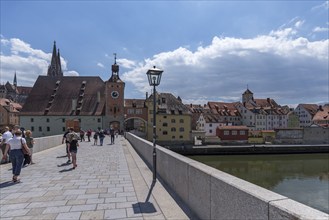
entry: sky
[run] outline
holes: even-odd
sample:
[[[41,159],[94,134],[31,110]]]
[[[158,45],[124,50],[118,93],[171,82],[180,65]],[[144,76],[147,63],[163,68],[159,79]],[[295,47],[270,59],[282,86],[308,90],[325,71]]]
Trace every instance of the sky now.
[[[65,76],[99,76],[105,81],[111,77],[111,66],[114,62],[114,53],[117,53],[117,62],[120,66],[120,78],[126,83],[125,98],[145,98],[145,92],[152,93],[152,88],[148,85],[146,71],[154,66],[163,70],[162,80],[156,91],[168,92],[181,97],[185,104],[203,104],[209,101],[232,102],[241,101],[242,94],[247,88],[254,93],[254,98],[271,98],[281,105],[295,106],[301,103],[310,103],[321,104],[329,102],[329,81],[328,64],[329,42],[329,1],[304,0],[300,1],[122,1],[28,1],[0,0],[0,26],[1,48],[0,83],[12,82],[16,71],[18,86],[32,86],[39,75],[46,75],[51,56],[54,41],[60,50],[62,67]]]

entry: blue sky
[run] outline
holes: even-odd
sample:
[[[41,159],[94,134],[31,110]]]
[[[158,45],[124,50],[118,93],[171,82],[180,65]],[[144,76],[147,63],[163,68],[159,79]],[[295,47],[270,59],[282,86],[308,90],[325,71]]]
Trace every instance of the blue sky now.
[[[209,101],[241,101],[241,95],[248,86],[256,98],[272,98],[282,105],[295,105],[301,103],[321,103],[328,102],[328,63],[329,31],[328,15],[329,1],[142,1],[1,1],[1,72],[0,83],[12,82],[16,70],[19,85],[31,87],[39,75],[45,75],[49,64],[54,40],[61,52],[64,75],[100,76],[104,81],[110,78],[113,53],[117,53],[118,62],[120,66],[120,76],[126,83],[125,98],[145,98],[145,92],[151,92],[146,76],[147,69],[155,65],[164,70],[159,92],[170,92],[182,98],[184,103],[205,103]]]

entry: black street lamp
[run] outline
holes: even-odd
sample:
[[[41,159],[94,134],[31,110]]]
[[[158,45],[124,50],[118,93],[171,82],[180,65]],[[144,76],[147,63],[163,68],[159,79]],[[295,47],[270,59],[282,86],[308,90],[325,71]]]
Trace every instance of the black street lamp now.
[[[153,86],[153,182],[157,181],[156,180],[156,85],[157,87],[160,83],[163,70],[157,69],[154,65],[153,69],[149,69],[147,72],[148,79],[150,86]]]

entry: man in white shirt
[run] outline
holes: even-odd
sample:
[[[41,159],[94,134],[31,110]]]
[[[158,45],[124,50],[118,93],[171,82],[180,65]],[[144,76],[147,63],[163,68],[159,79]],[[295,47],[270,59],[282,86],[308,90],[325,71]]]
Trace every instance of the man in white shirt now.
[[[10,131],[8,125],[6,128],[5,126],[5,131],[2,136],[1,149],[3,155],[5,153],[6,145],[9,139],[13,137],[12,133]],[[10,162],[9,160],[9,156],[6,158],[8,158],[8,161],[0,161],[3,163]],[[9,151],[8,154],[9,155]]]

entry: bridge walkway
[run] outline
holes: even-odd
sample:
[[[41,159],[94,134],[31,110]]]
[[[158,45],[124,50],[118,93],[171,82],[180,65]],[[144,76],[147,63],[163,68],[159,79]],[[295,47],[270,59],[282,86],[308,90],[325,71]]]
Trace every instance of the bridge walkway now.
[[[191,215],[186,210],[178,201],[168,193],[159,180],[152,185],[152,173],[135,151],[127,140],[122,137],[117,138],[114,145],[109,145],[111,139],[107,136],[104,140],[104,146],[93,146],[91,142],[80,142],[77,155],[77,168],[72,170],[72,164],[66,164],[67,159],[64,145],[59,146],[34,154],[33,159],[36,164],[23,168],[21,174],[21,183],[12,183],[11,164],[0,165],[1,176],[0,181],[0,219],[4,220],[33,219],[60,219],[135,219],[190,219]]]

